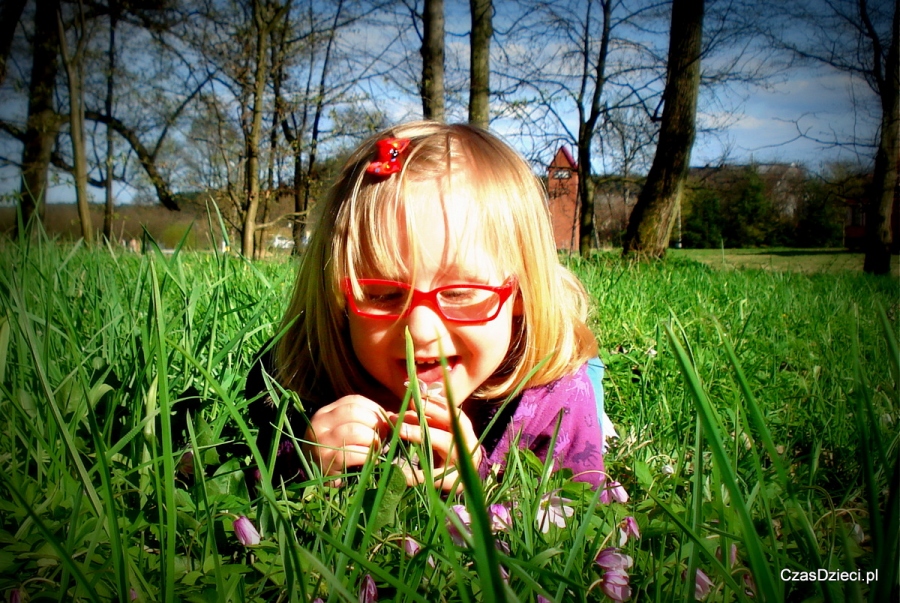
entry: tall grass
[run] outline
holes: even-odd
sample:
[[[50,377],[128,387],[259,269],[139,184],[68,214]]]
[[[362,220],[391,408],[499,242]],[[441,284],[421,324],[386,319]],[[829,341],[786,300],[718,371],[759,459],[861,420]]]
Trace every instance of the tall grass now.
[[[644,537],[624,546],[636,562],[630,573],[634,600],[693,600],[695,582],[712,579],[708,600],[882,600],[896,593],[897,544],[898,294],[897,282],[856,275],[809,276],[760,272],[715,272],[688,261],[636,266],[605,256],[569,262],[596,300],[592,321],[607,369],[607,409],[623,436],[607,457],[609,471],[631,493],[630,503],[602,505],[594,493],[527,453],[513,454],[504,476],[480,484],[464,456],[459,475],[467,494],[447,498],[427,485],[407,489],[391,460],[412,453],[399,439],[338,489],[317,475],[285,486],[269,482],[274,450],[257,450],[242,385],[253,355],[272,334],[286,301],[295,268],[289,259],[255,264],[224,255],[187,253],[134,255],[108,249],[91,251],[41,240],[5,244],[0,261],[0,488],[9,495],[0,499],[0,592],[36,601],[358,601],[374,588],[379,600],[420,601],[603,601],[602,571],[593,563],[599,550],[619,544],[618,525],[626,514],[636,516]],[[879,572],[878,582],[785,582],[780,575],[783,568],[798,571],[825,568]],[[243,546],[232,526],[240,516],[248,516],[263,536],[256,546]],[[563,528],[540,529],[540,517],[553,510],[551,500],[573,509]],[[492,505],[506,505],[514,517],[508,530],[492,525]],[[270,393],[282,412],[303,402],[272,384]],[[464,504],[472,523],[464,522],[457,504]]]

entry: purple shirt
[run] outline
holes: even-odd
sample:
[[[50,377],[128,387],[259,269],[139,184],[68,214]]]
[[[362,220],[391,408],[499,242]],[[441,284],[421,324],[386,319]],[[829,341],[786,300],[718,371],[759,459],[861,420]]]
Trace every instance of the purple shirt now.
[[[533,450],[541,460],[545,460],[561,412],[562,418],[553,454],[557,467],[567,467],[575,473],[574,479],[589,483],[596,489],[605,479],[602,451],[602,437],[594,389],[588,376],[586,366],[582,366],[578,371],[546,385],[525,390],[509,423],[490,455],[484,454],[478,471],[485,478],[493,464],[506,465],[506,458],[511,445],[520,432],[519,448]]]

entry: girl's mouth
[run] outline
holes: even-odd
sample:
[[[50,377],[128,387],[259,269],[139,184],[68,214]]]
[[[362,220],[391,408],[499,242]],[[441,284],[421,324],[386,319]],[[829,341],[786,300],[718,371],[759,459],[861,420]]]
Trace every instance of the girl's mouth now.
[[[416,377],[427,384],[439,382],[443,381],[444,374],[440,359],[433,358],[427,359],[417,359],[415,362]],[[459,356],[451,356],[446,358],[448,370],[448,374],[451,373],[459,361]],[[404,371],[406,370],[405,360],[402,362]]]

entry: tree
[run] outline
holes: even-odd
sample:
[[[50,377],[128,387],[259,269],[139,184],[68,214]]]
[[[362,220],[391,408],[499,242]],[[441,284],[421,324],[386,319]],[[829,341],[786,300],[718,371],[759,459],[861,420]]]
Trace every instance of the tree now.
[[[424,118],[443,121],[445,117],[444,86],[444,5],[443,0],[425,0],[423,15],[423,34],[421,52],[423,66],[421,85],[421,95],[423,107]]]
[[[76,190],[76,200],[82,236],[87,246],[93,246],[94,236],[89,206],[87,163],[84,122],[85,124],[83,63],[87,39],[87,29],[85,25],[83,5],[79,3],[77,17],[73,20],[79,24],[75,28],[77,41],[74,53],[69,52],[61,11],[57,10],[57,19],[60,53],[65,71],[68,88],[69,112],[69,129],[74,167],[72,172]]]
[[[60,118],[54,109],[53,98],[57,73],[57,56],[59,49],[57,18],[60,0],[36,0],[32,46],[32,66],[30,78],[26,127],[19,137],[23,145],[21,180],[21,214],[26,225],[34,215],[37,220],[43,220],[45,208],[45,199],[51,155],[60,125]]]
[[[833,0],[824,4],[798,1],[787,4],[784,12],[778,14],[780,28],[770,27],[770,41],[804,63],[822,66],[849,75],[852,81],[864,81],[874,96],[876,117],[871,140],[860,140],[853,134],[839,133],[826,142],[831,145],[846,145],[873,151],[873,178],[868,195],[869,201],[866,219],[865,272],[884,275],[890,271],[890,252],[894,242],[891,231],[892,209],[898,195],[898,158],[900,154],[900,0],[885,0],[871,3],[867,0]],[[854,100],[858,110],[858,119],[865,121],[866,99],[855,93]],[[803,135],[811,137],[816,135],[805,131]]]
[[[7,64],[11,49],[14,34],[26,4],[27,0],[6,0],[0,8],[0,84],[4,83],[7,72]]]
[[[491,0],[470,0],[471,19],[472,27],[470,37],[470,83],[469,106],[469,123],[485,128],[489,126],[490,116],[490,44],[493,33],[492,20],[493,5]]]
[[[522,0],[514,25],[501,34],[509,42],[500,44],[499,79],[496,92],[499,120],[514,119],[522,142],[530,138],[539,145],[534,154],[555,153],[562,142],[574,146],[578,175],[578,219],[580,223],[579,245],[584,251],[594,245],[594,203],[592,171],[596,139],[602,122],[613,108],[629,102],[630,92],[625,91],[615,96],[607,94],[608,81],[632,69],[631,60],[643,50],[637,45],[613,45],[613,30],[616,24],[623,25],[632,17],[621,0],[596,0],[564,2],[547,2],[543,0]],[[608,71],[610,53],[615,47],[620,54],[614,74]],[[614,23],[614,13],[617,9],[622,13]],[[632,72],[635,79],[642,77]]]
[[[636,254],[649,257],[662,257],[667,250],[673,224],[673,218],[679,206],[690,162],[690,157],[695,135],[696,109],[699,90],[703,24],[704,0],[673,0],[666,85],[663,96],[664,105],[657,149],[647,180],[631,215],[623,244],[623,254]]]

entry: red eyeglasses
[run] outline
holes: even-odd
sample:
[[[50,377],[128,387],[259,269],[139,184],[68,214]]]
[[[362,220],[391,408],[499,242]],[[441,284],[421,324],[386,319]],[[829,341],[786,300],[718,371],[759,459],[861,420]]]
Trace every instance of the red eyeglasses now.
[[[438,287],[428,292],[421,291],[401,282],[379,279],[358,279],[359,295],[354,294],[350,277],[343,280],[343,290],[350,309],[358,316],[379,319],[397,319],[407,316],[415,306],[428,302],[445,320],[456,323],[479,323],[494,320],[498,315],[503,305],[516,289],[516,280],[511,276],[502,286],[493,286],[474,284],[455,284]]]

